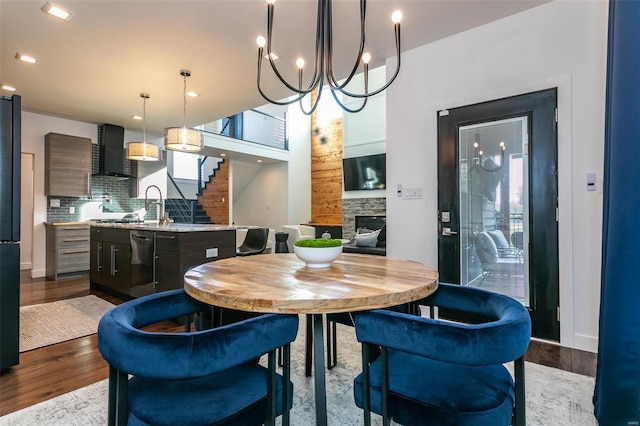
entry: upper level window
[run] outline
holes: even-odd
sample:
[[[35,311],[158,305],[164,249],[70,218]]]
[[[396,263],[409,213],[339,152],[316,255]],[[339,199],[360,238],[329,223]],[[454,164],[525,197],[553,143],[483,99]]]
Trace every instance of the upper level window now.
[[[177,151],[173,151],[173,177],[177,179],[198,180],[198,163],[199,155],[181,152]]]

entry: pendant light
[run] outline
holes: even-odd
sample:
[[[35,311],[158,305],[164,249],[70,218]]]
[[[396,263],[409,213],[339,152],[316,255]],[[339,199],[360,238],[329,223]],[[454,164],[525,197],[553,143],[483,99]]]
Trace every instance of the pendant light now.
[[[169,150],[187,152],[198,152],[202,150],[203,144],[203,136],[198,130],[186,127],[186,78],[192,74],[187,70],[181,70],[179,74],[183,76],[184,81],[183,96],[183,127],[170,127],[165,129],[165,148]]]
[[[146,142],[146,130],[145,126],[146,110],[146,100],[149,99],[150,95],[146,93],[140,93],[140,96],[143,100],[143,114],[142,118],[143,130],[143,142],[129,142],[127,145],[127,159],[139,161],[159,161],[161,158],[160,147],[154,144]]]

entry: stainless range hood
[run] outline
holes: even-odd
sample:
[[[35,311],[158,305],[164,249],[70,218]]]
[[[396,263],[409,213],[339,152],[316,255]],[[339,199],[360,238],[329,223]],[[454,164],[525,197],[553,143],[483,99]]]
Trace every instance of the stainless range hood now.
[[[124,137],[124,127],[108,124],[104,124],[100,126],[99,141],[99,167],[98,172],[92,176],[101,176],[123,178],[136,178],[125,172],[124,165],[125,158]]]

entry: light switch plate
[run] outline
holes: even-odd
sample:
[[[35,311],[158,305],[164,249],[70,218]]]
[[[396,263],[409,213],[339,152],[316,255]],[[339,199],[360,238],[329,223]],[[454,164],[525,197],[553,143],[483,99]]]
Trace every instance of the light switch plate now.
[[[587,181],[587,191],[596,191],[597,181],[597,177],[596,173],[592,172],[588,172],[586,175]]]
[[[50,199],[50,207],[60,207],[60,199]]]

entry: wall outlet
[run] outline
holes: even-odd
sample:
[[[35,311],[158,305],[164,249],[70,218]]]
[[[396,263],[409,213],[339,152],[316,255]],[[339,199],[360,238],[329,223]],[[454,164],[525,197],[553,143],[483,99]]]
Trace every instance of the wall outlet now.
[[[75,214],[75,208],[74,206],[70,206],[69,209],[69,213],[71,214]]]
[[[60,199],[50,199],[50,207],[60,207]]]
[[[218,257],[218,248],[210,248],[206,249],[206,258],[217,257]]]

